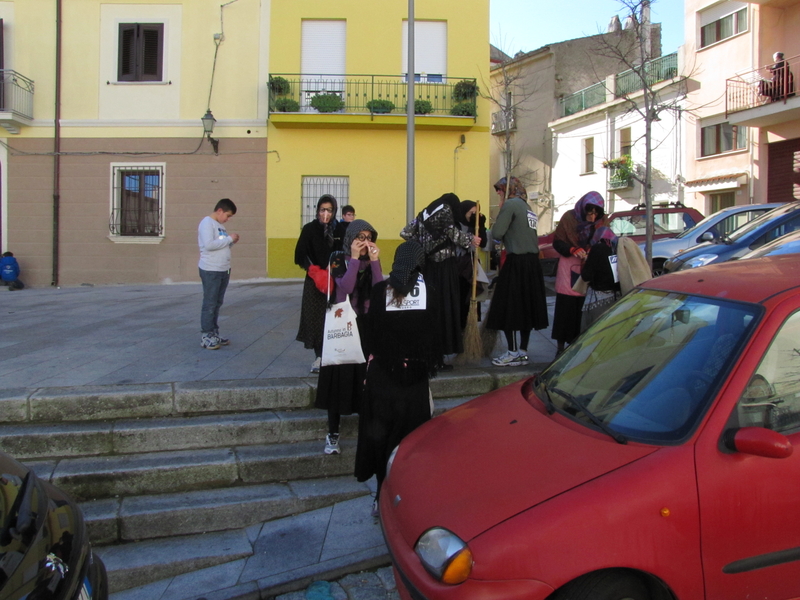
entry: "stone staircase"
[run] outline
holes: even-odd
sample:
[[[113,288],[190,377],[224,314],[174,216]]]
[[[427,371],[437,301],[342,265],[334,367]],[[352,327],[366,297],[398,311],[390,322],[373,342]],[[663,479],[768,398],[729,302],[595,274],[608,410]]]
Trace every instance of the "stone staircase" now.
[[[321,453],[326,426],[326,412],[313,408],[316,378],[280,379],[13,390],[0,391],[0,449],[32,467],[39,477],[66,491],[82,505],[92,542],[108,568],[112,593],[247,557],[253,551],[247,528],[369,494],[369,488],[352,477],[358,417],[342,418],[343,455],[329,457]],[[529,375],[527,370],[458,369],[431,381],[438,412]]]

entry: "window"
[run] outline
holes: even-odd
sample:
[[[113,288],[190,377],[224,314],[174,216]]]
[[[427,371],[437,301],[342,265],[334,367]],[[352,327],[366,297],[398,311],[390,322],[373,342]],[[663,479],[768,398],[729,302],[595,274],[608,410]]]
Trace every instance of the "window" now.
[[[709,156],[739,150],[745,149],[747,145],[747,127],[743,126],[735,126],[726,122],[701,128],[701,156]]]
[[[594,172],[594,138],[587,138],[583,140],[584,159],[583,164],[583,173],[589,173]]]
[[[313,220],[316,216],[316,209],[317,203],[320,197],[325,194],[329,194],[336,198],[338,207],[336,218],[341,218],[341,208],[349,203],[349,178],[337,176],[307,176],[302,178],[302,219],[301,226]]]
[[[116,236],[158,237],[163,235],[163,211],[164,165],[112,165],[113,188],[112,209],[110,225],[111,235]]]
[[[442,83],[447,72],[447,21],[424,21],[416,20],[414,32],[415,52],[414,62],[416,82]],[[406,74],[408,70],[408,22],[403,20],[402,73]]]
[[[631,133],[631,128],[627,127],[619,130],[619,156],[630,156],[632,148]]]
[[[741,397],[737,406],[737,414],[740,427],[751,426],[763,427],[780,432],[796,431],[800,426],[800,379],[797,375],[800,369],[800,354],[797,350],[797,341],[800,334],[800,314],[794,313],[783,325],[775,337]]]
[[[716,193],[710,194],[710,204],[711,208],[710,215],[724,208],[730,207],[735,205],[735,191],[730,192]],[[746,215],[742,215],[742,224],[750,220]]]
[[[301,62],[302,82],[301,105],[303,111],[315,111],[310,106],[311,101],[318,93],[335,93],[344,98],[345,81],[343,77],[346,72],[346,20],[303,20],[301,30]]]
[[[153,24],[128,24],[119,24],[118,59],[118,81],[162,81],[164,28],[163,23]]]
[[[743,32],[748,29],[747,5],[741,2],[726,2],[711,10],[707,11],[701,15],[701,48],[705,47]]]

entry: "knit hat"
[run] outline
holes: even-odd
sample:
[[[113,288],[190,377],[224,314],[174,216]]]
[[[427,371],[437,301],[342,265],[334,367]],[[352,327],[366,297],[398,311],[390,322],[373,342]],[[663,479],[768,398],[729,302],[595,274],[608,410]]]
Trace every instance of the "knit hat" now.
[[[405,295],[411,292],[415,285],[417,280],[417,276],[425,261],[425,255],[422,246],[417,242],[412,239],[401,244],[396,250],[392,267],[389,277],[389,282],[392,288]]]
[[[368,231],[372,233],[372,241],[375,242],[378,236],[377,232],[366,220],[356,219],[349,223],[343,237],[343,250],[346,256],[350,257],[352,243],[362,231]]]

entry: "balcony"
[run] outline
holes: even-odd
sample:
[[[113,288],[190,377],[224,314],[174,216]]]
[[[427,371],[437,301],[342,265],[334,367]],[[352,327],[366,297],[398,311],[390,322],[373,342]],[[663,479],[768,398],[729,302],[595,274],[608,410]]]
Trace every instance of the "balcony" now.
[[[268,84],[270,121],[277,127],[307,127],[317,123],[328,126],[405,127],[407,99],[407,81],[405,76],[379,75],[339,75],[271,74]],[[477,117],[477,84],[475,79],[455,78],[422,74],[415,78],[415,113],[421,129],[445,127],[467,129],[473,126]]]
[[[782,64],[771,64],[737,75],[726,80],[726,115],[730,124],[756,127],[766,127],[800,119],[800,98],[796,95],[795,82],[795,74],[800,72],[800,55],[784,60]]]
[[[28,126],[32,124],[33,118],[33,104],[34,82],[18,73],[12,70],[0,70],[0,126],[4,127],[8,132],[14,134],[19,133],[21,126]]]
[[[607,101],[606,93],[607,89],[605,82],[600,82],[560,99],[560,117],[566,117],[603,103]],[[675,78],[678,72],[678,61],[677,52],[649,61],[644,64],[645,79],[648,85],[652,85]],[[614,75],[614,98],[620,98],[632,94],[642,89],[643,83],[640,74],[633,69]]]
[[[610,168],[609,179],[607,190],[617,192],[633,188],[633,177],[626,172],[620,169]]]
[[[510,108],[506,109],[502,109],[499,111],[492,114],[491,133],[494,135],[501,135],[516,130],[516,112],[514,108]]]

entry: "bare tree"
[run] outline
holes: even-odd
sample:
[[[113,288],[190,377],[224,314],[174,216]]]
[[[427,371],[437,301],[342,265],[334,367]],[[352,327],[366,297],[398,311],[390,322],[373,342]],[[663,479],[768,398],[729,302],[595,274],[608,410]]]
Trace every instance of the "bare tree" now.
[[[634,35],[600,38],[596,51],[599,56],[615,59],[627,67],[628,85],[623,89],[614,90],[616,96],[625,100],[629,111],[639,114],[645,126],[644,141],[645,147],[643,167],[633,170],[632,177],[642,184],[646,214],[646,238],[645,253],[648,264],[652,265],[652,246],[654,227],[652,192],[653,173],[652,160],[653,141],[652,136],[653,123],[660,119],[659,114],[679,109],[680,94],[674,94],[674,87],[665,87],[660,83],[678,77],[677,67],[665,64],[659,60],[652,60],[652,47],[650,13],[651,0],[617,0],[626,12],[625,29]],[[662,90],[668,90],[671,98],[662,95]],[[681,77],[679,81],[684,82],[687,78]]]

